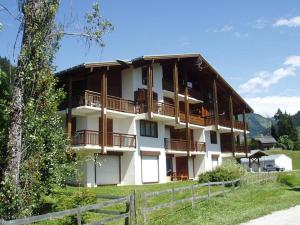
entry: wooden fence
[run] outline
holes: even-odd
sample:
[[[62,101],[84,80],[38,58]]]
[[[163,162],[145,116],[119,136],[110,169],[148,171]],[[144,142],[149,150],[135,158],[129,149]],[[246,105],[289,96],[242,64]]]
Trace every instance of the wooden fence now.
[[[41,215],[24,218],[14,220],[6,221],[0,219],[0,225],[16,225],[29,224],[37,222],[53,220],[54,219],[58,219],[62,218],[66,216],[72,216],[76,215],[77,221],[77,225],[82,225],[82,214],[86,212],[94,210],[95,211],[102,214],[113,215],[110,217],[108,217],[95,222],[89,223],[85,225],[100,225],[119,220],[125,219],[125,225],[135,225],[135,194],[127,196],[123,197],[119,197],[115,199],[113,198],[110,200],[95,204],[83,206],[79,206],[76,208],[66,210],[57,212],[49,213]],[[102,208],[122,203],[126,204],[126,212],[122,212],[113,210],[107,210]]]
[[[272,182],[276,181],[278,173],[279,172],[255,172],[253,173],[249,172],[241,178],[241,183],[246,185],[251,184],[259,184],[268,182]]]
[[[141,197],[142,199],[142,213],[144,224],[147,224],[147,218],[149,213],[163,208],[171,208],[180,203],[191,202],[193,209],[195,206],[195,202],[199,200],[203,200],[208,199],[211,197],[219,195],[224,195],[225,193],[235,189],[239,188],[239,183],[240,179],[236,179],[236,180],[220,182],[212,182],[197,184],[194,185],[175,188],[168,189],[156,192],[144,192]],[[170,201],[166,203],[162,203],[151,207],[148,207],[147,200],[149,197],[153,197],[164,194],[168,194],[167,193],[171,194],[170,197]],[[175,200],[175,193],[185,190],[191,190],[191,197],[188,197],[183,199]],[[203,195],[197,196],[195,193],[196,189],[198,189],[202,187],[208,187],[208,191],[207,195]],[[211,189],[212,186],[222,186],[221,191],[212,192]],[[230,188],[225,189],[225,186],[231,186],[231,190]]]

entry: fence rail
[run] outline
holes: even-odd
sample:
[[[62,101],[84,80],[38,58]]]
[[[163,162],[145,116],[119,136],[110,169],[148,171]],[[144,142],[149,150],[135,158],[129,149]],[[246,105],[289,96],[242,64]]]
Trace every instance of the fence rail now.
[[[58,212],[49,213],[41,215],[24,218],[14,220],[6,221],[0,219],[0,225],[18,225],[29,224],[37,222],[46,221],[63,218],[63,217],[77,215],[77,225],[82,225],[81,217],[82,219],[82,214],[88,211],[95,210],[103,214],[113,215],[113,216],[99,220],[100,221],[92,222],[85,225],[90,225],[103,224],[123,219],[125,219],[125,224],[131,225],[135,225],[135,195],[133,194],[131,195],[95,204],[83,206],[79,206],[76,208],[66,210]],[[122,212],[102,209],[106,207],[110,206],[121,203],[126,203],[126,212]]]
[[[207,199],[211,197],[219,195],[223,195],[228,192],[232,190],[229,189],[225,189],[225,186],[231,185],[232,189],[233,190],[239,188],[238,184],[239,184],[240,179],[235,179],[237,180],[218,182],[211,182],[199,184],[194,185],[168,189],[160,191],[154,192],[146,192],[142,193],[142,211],[144,224],[147,224],[147,218],[149,213],[163,208],[170,208],[175,206],[175,205],[180,203],[191,202],[192,206],[193,209],[197,200],[202,200]],[[172,194],[169,202],[163,203],[150,207],[148,207],[147,202],[148,197],[153,197],[164,194],[168,193]],[[185,190],[191,190],[192,196],[183,199],[175,200],[175,193],[178,192],[183,191]],[[202,187],[208,187],[208,191],[207,195],[202,195],[198,196],[195,194],[195,190]],[[214,186],[222,186],[222,190],[220,191],[215,192],[211,192],[211,187]]]

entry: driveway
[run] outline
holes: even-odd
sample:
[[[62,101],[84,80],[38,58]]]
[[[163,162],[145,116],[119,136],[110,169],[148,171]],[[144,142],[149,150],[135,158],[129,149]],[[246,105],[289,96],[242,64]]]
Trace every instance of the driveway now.
[[[293,207],[285,210],[277,211],[265,216],[250,221],[245,223],[240,224],[243,225],[300,225],[300,205]]]

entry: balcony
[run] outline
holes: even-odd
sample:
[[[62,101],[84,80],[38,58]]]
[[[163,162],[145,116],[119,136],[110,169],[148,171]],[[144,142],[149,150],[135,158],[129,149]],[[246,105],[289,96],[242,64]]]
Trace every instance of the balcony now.
[[[72,145],[75,146],[93,145],[100,146],[102,145],[102,133],[97,131],[87,130],[80,130],[75,133],[72,139]],[[117,133],[107,133],[107,146],[112,147],[118,147],[123,148],[121,147],[132,148],[136,148],[136,135],[125,134]]]
[[[101,108],[101,94],[99,93],[86,90],[84,93],[73,97],[72,101],[72,105],[73,107],[84,106],[88,106]],[[136,110],[134,101],[126,100],[119,97],[112,96],[108,95],[107,98],[107,109],[114,110],[122,112],[131,113],[136,113]]]
[[[189,122],[192,124],[203,126],[205,126],[205,119],[199,115],[193,114],[189,114]],[[180,121],[182,122],[186,122],[186,118],[185,113],[180,112]]]
[[[225,127],[231,127],[231,121],[227,118],[223,116],[219,116],[219,125]],[[205,117],[205,124],[206,126],[215,125],[215,120],[214,116],[209,116],[211,117]],[[242,130],[244,129],[244,125],[243,122],[235,120],[234,121],[233,128],[237,129]],[[248,130],[248,124],[246,121],[246,130]]]
[[[165,138],[164,141],[165,148],[166,150],[181,151],[187,152],[187,144],[188,144],[187,140],[177,139],[171,139]],[[190,151],[195,152],[204,152],[206,151],[205,144],[204,142],[193,142]]]
[[[224,153],[232,153],[233,151],[231,146],[221,146],[221,152]],[[235,148],[235,152],[238,153],[245,153],[245,146],[243,145],[236,145]],[[248,153],[250,152],[248,148]]]

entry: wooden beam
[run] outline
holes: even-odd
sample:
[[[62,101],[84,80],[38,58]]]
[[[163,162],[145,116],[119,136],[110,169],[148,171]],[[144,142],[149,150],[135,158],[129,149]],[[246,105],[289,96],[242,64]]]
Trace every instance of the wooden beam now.
[[[191,141],[189,125],[190,118],[189,113],[189,103],[188,98],[189,94],[188,85],[188,75],[186,67],[184,69],[184,81],[185,89],[184,93],[185,107],[185,111],[186,129],[186,133],[187,147],[188,155],[190,155],[191,145]]]
[[[219,120],[219,116],[218,103],[218,99],[217,88],[216,79],[214,79],[213,82],[213,94],[214,110],[214,115],[216,130],[218,130]]]
[[[232,97],[230,94],[229,99],[229,111],[230,117],[231,133],[231,144],[232,152],[233,156],[235,156],[236,148],[235,142],[234,127],[234,122],[233,107]]]
[[[248,156],[248,149],[247,140],[246,125],[246,112],[244,108],[243,115],[243,121],[244,131],[243,129],[244,133],[244,148],[246,156],[247,158]]]
[[[107,111],[106,113],[107,107],[107,71],[102,71],[101,74],[101,132],[102,132],[100,136],[102,143],[101,141],[102,153],[105,154],[106,154],[107,139]]]
[[[69,140],[71,140],[72,130],[72,78],[70,75],[68,85],[68,102],[67,119],[67,136]]]
[[[153,115],[153,89],[153,70],[152,65],[148,65],[147,68],[147,94],[148,110],[148,115],[149,119],[152,119]]]
[[[175,63],[173,65],[173,82],[174,98],[175,114],[175,121],[178,125],[180,122],[180,117],[179,102],[178,93],[179,95],[178,84],[178,65],[179,64]]]

